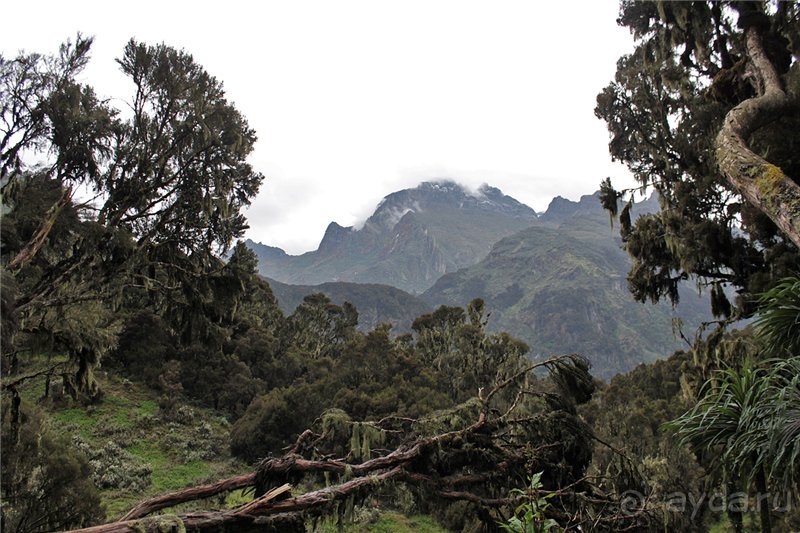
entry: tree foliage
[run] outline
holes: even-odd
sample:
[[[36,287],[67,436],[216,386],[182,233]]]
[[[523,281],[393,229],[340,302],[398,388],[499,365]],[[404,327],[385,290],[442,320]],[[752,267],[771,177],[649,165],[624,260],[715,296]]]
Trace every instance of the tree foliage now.
[[[784,279],[768,291],[761,295],[759,301],[760,313],[755,322],[760,335],[765,341],[768,352],[779,357],[784,355],[793,356],[800,354],[800,278],[793,276]]]
[[[247,226],[241,210],[257,192],[262,178],[246,161],[257,137],[225,95],[221,83],[203,70],[190,55],[164,45],[150,46],[130,40],[117,63],[133,83],[134,92],[125,111],[118,110],[78,79],[89,58],[92,40],[79,35],[62,46],[56,55],[21,54],[14,58],[0,57],[0,192],[2,196],[2,359],[4,411],[3,480],[4,519],[29,514],[35,525],[20,519],[20,532],[78,525],[98,519],[95,491],[85,480],[87,467],[66,444],[29,424],[19,389],[36,376],[59,377],[75,399],[94,402],[102,400],[94,371],[109,354],[117,368],[157,384],[163,367],[174,375],[176,354],[190,359],[188,339],[203,343],[204,357],[198,368],[183,364],[185,385],[211,381],[205,376],[191,375],[190,370],[213,367],[237,396],[212,397],[212,401],[234,413],[244,410],[259,384],[242,364],[225,357],[225,347],[232,335],[257,326],[268,334],[276,306],[266,285],[254,279],[254,258],[241,246],[232,250],[230,262],[220,260]],[[13,444],[37,440],[25,432],[39,432],[41,448],[22,449]],[[49,453],[63,463],[60,471],[42,455]]]
[[[25,55],[0,61],[1,100],[0,153],[3,203],[9,211],[3,218],[3,259],[20,288],[14,307],[20,322],[20,349],[36,337],[44,336],[76,360],[75,387],[94,394],[92,370],[114,345],[119,325],[106,316],[129,298],[145,298],[166,315],[175,316],[175,309],[207,311],[201,306],[225,278],[212,274],[223,266],[213,254],[226,251],[246,227],[241,210],[257,192],[262,177],[245,162],[256,136],[225,96],[221,84],[196,64],[190,55],[163,45],[149,46],[130,40],[118,62],[135,87],[129,117],[96,96],[92,88],[76,80],[87,61],[92,41],[79,35],[74,43],[63,44],[57,56]],[[186,335],[210,329],[214,318],[205,313],[194,321],[180,317]],[[97,317],[84,326],[54,319],[72,315]],[[73,198],[76,189],[89,198],[79,203]],[[47,158],[35,167],[28,162],[42,154]]]
[[[619,58],[615,80],[598,95],[596,114],[607,122],[611,137],[609,148],[613,158],[626,164],[642,188],[654,187],[660,196],[661,212],[630,222],[629,207],[634,198],[615,191],[608,179],[602,185],[603,204],[620,219],[625,248],[635,261],[628,278],[631,291],[638,300],[678,299],[678,284],[691,277],[711,289],[717,316],[749,316],[755,311],[754,295],[768,289],[777,280],[798,268],[797,241],[773,221],[778,206],[755,200],[748,192],[749,182],[766,186],[756,169],[742,164],[741,172],[750,172],[748,183],[733,179],[724,163],[732,152],[719,149],[718,134],[726,121],[766,91],[747,35],[757,35],[766,54],[764,60],[775,72],[775,84],[788,94],[781,112],[755,124],[744,135],[740,152],[748,151],[778,169],[784,178],[775,177],[776,188],[795,187],[800,179],[798,95],[800,78],[797,59],[800,51],[798,6],[792,2],[780,2],[772,6],[759,2],[622,2],[618,22],[632,31],[636,44],[634,52]],[[724,287],[734,288],[740,295],[734,305],[730,304]],[[627,200],[620,212],[618,205],[620,199]]]
[[[2,505],[0,515],[0,525],[4,531],[23,532],[42,532],[87,526],[106,517],[97,489],[91,478],[92,473],[87,458],[70,444],[65,436],[55,435],[43,422],[40,414],[33,408],[25,408],[19,428],[15,431],[10,426],[13,422],[8,403],[4,401],[2,421]]]

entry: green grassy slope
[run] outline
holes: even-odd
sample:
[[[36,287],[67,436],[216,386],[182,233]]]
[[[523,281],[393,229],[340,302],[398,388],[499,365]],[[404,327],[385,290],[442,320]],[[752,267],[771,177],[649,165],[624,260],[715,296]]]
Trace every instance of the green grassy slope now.
[[[67,435],[74,445],[82,449],[89,458],[109,521],[118,518],[138,502],[148,497],[249,471],[250,466],[232,458],[229,452],[229,424],[224,418],[210,410],[186,405],[179,407],[173,415],[165,417],[160,413],[156,393],[142,385],[100,372],[98,381],[104,396],[101,402],[87,407],[76,404],[69,398],[39,401],[44,391],[44,380],[36,380],[27,384],[22,392],[25,401],[38,403],[47,418],[48,425],[59,434]]]

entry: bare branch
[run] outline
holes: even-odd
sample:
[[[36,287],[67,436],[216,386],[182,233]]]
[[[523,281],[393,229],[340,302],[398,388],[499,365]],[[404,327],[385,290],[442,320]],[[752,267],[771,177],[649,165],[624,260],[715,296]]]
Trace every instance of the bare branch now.
[[[120,521],[127,521],[143,517],[154,512],[186,502],[207,498],[221,493],[252,486],[255,479],[255,471],[247,474],[221,480],[214,483],[190,488],[169,493],[142,501],[122,517]]]

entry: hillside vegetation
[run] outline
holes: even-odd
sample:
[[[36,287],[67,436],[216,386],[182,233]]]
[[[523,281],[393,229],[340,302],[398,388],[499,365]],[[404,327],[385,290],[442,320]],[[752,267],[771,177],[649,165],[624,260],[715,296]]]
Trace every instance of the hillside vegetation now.
[[[392,324],[395,332],[400,333],[411,331],[412,322],[419,316],[429,311],[430,307],[421,299],[399,289],[387,285],[340,282],[331,282],[313,286],[285,284],[266,278],[281,309],[285,314],[289,314],[301,304],[306,296],[316,293],[324,294],[339,306],[348,301],[358,309],[358,329],[367,332],[382,323]]]

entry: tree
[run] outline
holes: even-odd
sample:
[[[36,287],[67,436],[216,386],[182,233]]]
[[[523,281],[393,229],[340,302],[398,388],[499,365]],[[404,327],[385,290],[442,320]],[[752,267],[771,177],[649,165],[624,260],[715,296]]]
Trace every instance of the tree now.
[[[762,455],[755,453],[742,453],[758,442],[768,442],[763,418],[764,410],[758,407],[771,402],[770,385],[763,371],[746,364],[741,371],[733,369],[720,371],[708,383],[704,394],[693,408],[667,426],[675,431],[681,439],[681,444],[691,444],[701,452],[712,456],[712,467],[726,470],[729,476],[736,477],[740,471],[753,469],[754,474],[747,479],[755,478],[758,494],[768,494],[767,478]],[[761,506],[761,527],[764,532],[771,532],[769,503]]]
[[[609,383],[600,385],[592,400],[580,408],[580,415],[591,427],[596,437],[589,474],[605,477],[603,488],[618,494],[634,491],[642,495],[654,506],[663,508],[663,528],[676,531],[701,531],[706,514],[707,502],[698,502],[688,513],[685,506],[662,506],[674,494],[700,494],[709,489],[709,479],[690,449],[677,445],[678,440],[670,433],[662,430],[661,425],[683,414],[692,403],[682,388],[682,369],[686,368],[692,354],[680,351],[667,358],[639,366],[630,372],[614,376]]]
[[[386,417],[419,417],[451,404],[443,392],[447,381],[440,373],[426,365],[414,348],[403,341],[390,338],[388,327],[381,326],[366,334],[348,330],[346,342],[336,336],[320,336],[313,345],[292,345],[274,362],[270,361],[267,367],[275,369],[268,378],[270,386],[265,393],[255,397],[239,420],[232,425],[231,446],[234,453],[248,460],[280,452],[326,412],[337,411],[349,418],[371,423]],[[310,301],[317,301],[313,296],[299,307],[306,306],[303,312],[306,317],[341,317],[339,307],[325,302],[322,307],[310,308]],[[289,332],[294,339],[295,330]]]
[[[458,307],[441,306],[432,313],[420,316],[413,322],[412,327],[416,334],[416,349],[423,361],[449,377],[446,391],[453,401],[463,401],[492,382],[501,381],[516,372],[523,363],[523,355],[528,352],[528,345],[505,333],[486,334],[485,302],[478,297],[469,303],[466,310]]]
[[[759,364],[747,359],[739,368],[733,367],[718,371],[707,381],[696,405],[666,426],[680,438],[682,444],[690,444],[700,453],[710,455],[712,468],[725,470],[734,476],[743,473],[746,481],[754,481],[759,495],[768,494],[770,489],[783,491],[788,496],[800,480],[800,358],[797,331],[800,324],[800,307],[796,306],[800,292],[800,279],[793,277],[784,280],[771,290],[761,296],[762,312],[756,321],[755,343],[759,346],[755,353],[776,356]],[[762,531],[771,531],[770,507],[768,503],[760,505]]]
[[[309,354],[312,358],[337,357],[341,352],[342,346],[354,336],[358,322],[358,314],[356,308],[347,301],[341,306],[333,304],[328,297],[321,293],[317,293],[306,296],[303,301],[288,318],[289,327],[291,331],[292,343],[296,349]]]
[[[753,295],[768,289],[777,280],[797,269],[800,163],[800,108],[796,97],[800,88],[800,70],[797,60],[800,49],[800,9],[795,2],[779,2],[770,6],[761,2],[622,2],[618,22],[631,30],[637,43],[634,52],[619,59],[615,81],[598,95],[596,113],[609,124],[611,157],[626,163],[641,186],[658,190],[662,212],[630,222],[630,201],[618,213],[618,201],[626,195],[616,192],[608,179],[602,185],[604,206],[619,216],[625,247],[635,261],[629,276],[630,289],[639,300],[678,299],[678,284],[689,277],[712,289],[712,310],[719,316],[750,315],[756,310]],[[725,286],[740,292],[735,306],[728,303]]]
[[[771,219],[796,246],[800,247],[800,185],[796,182],[797,175],[790,177],[779,167],[753,151],[747,139],[759,128],[776,120],[784,113],[796,113],[798,109],[796,102],[786,94],[780,75],[786,72],[779,72],[781,57],[770,57],[765,47],[764,37],[771,29],[772,23],[758,4],[739,3],[735,5],[739,13],[739,26],[744,32],[745,52],[754,82],[756,95],[738,104],[726,114],[722,127],[715,141],[716,156],[720,169],[728,180],[747,200]],[[785,2],[777,8],[785,12],[791,3]],[[793,19],[797,25],[797,12]]]
[[[129,112],[120,113],[76,78],[88,61],[92,41],[79,35],[74,42],[63,45],[57,55],[22,54],[12,60],[0,56],[0,189],[3,214],[0,271],[2,278],[3,528],[32,531],[84,525],[99,518],[99,502],[88,478],[88,466],[69,443],[54,439],[29,422],[19,389],[36,377],[61,375],[66,389],[77,399],[99,402],[101,395],[93,373],[103,357],[114,350],[124,330],[123,343],[137,342],[149,326],[165,330],[158,338],[144,338],[162,357],[143,369],[140,353],[115,354],[117,363],[133,363],[132,371],[153,381],[166,375],[165,384],[174,389],[177,366],[164,361],[171,347],[189,338],[206,342],[206,350],[221,356],[234,328],[259,323],[251,317],[259,305],[270,305],[268,290],[251,290],[253,264],[240,249],[235,249],[229,264],[220,259],[247,227],[241,210],[257,192],[262,178],[246,161],[257,137],[237,110],[227,101],[221,84],[196,64],[190,55],[163,45],[149,46],[130,40],[117,63],[135,85]],[[216,357],[217,367],[236,371],[228,385],[236,394],[213,399],[233,412],[243,411],[259,384],[235,358]],[[242,308],[251,313],[247,324],[237,314]]]
[[[257,138],[243,117],[225,98],[221,83],[204,71],[189,54],[164,45],[150,46],[130,40],[117,63],[135,86],[130,116],[123,116],[75,78],[88,61],[91,40],[79,35],[74,43],[63,44],[57,56],[21,55],[14,59],[0,58],[0,175],[4,205],[11,210],[4,217],[3,262],[19,288],[13,310],[20,323],[18,343],[30,351],[32,337],[48,337],[52,349],[67,352],[76,363],[75,388],[95,393],[92,370],[114,345],[119,325],[103,317],[128,298],[143,299],[164,315],[179,317],[184,335],[210,328],[207,316],[188,316],[212,290],[210,278],[225,265],[214,255],[226,251],[247,227],[241,210],[257,192],[263,177],[245,162]],[[96,323],[59,330],[53,316],[98,316]],[[35,167],[26,163],[36,152],[50,155],[45,163]],[[78,204],[72,194],[78,187],[94,195]],[[40,192],[34,183],[46,185]]]
[[[671,426],[697,453],[699,461],[730,473],[729,479],[755,480],[759,491],[766,492],[768,475],[774,463],[775,428],[792,428],[792,395],[785,363],[777,364],[781,378],[759,362],[767,355],[761,339],[750,330],[726,335],[723,328],[731,319],[751,316],[759,310],[759,294],[773,287],[779,279],[798,271],[800,238],[800,134],[800,10],[796,2],[638,2],[623,0],[618,23],[631,29],[637,47],[618,61],[615,80],[598,95],[596,114],[607,122],[611,138],[609,146],[612,157],[627,164],[642,189],[653,187],[658,192],[661,211],[631,220],[632,191],[617,192],[607,178],[601,185],[601,202],[619,221],[625,248],[634,260],[628,279],[630,290],[638,300],[679,299],[678,286],[689,277],[710,290],[712,312],[723,319],[721,327],[693,347],[694,360],[682,368],[681,383],[685,391],[709,378],[698,394],[698,403]],[[776,320],[771,341],[774,348],[786,341]],[[762,509],[762,529],[770,528],[769,509]],[[792,430],[783,445],[795,450]],[[738,293],[735,303],[729,302],[730,288]]]

